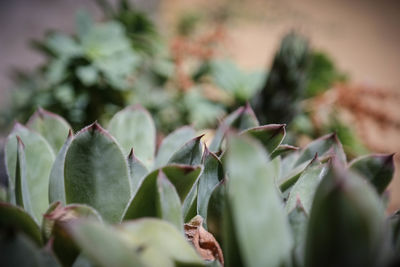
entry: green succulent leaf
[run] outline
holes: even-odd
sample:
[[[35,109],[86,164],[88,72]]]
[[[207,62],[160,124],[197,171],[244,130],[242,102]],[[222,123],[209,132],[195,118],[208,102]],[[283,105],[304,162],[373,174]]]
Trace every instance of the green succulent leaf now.
[[[127,155],[133,147],[135,155],[147,168],[151,168],[153,163],[156,144],[156,131],[153,119],[152,118],[148,111],[139,106],[130,106],[115,114],[111,120],[108,127],[110,134],[114,136],[123,149],[125,155]]]
[[[143,217],[156,217],[170,222],[182,231],[183,220],[182,217],[182,212],[180,199],[174,186],[168,179],[162,171],[163,170],[156,170],[145,177],[138,190],[127,206],[123,216],[123,220],[137,219]]]
[[[13,228],[22,232],[27,236],[40,247],[43,243],[39,227],[33,218],[25,211],[21,208],[7,203],[0,203],[0,228],[3,229],[9,228]],[[1,254],[5,253],[3,250]]]
[[[310,213],[311,207],[315,192],[320,182],[326,174],[328,170],[326,165],[317,163],[315,164],[311,163],[302,173],[298,180],[294,185],[290,192],[289,197],[286,204],[286,211],[289,212],[295,208],[298,201],[302,203],[304,209],[307,214]]]
[[[367,179],[375,188],[379,194],[383,193],[391,181],[393,177],[394,173],[394,169],[393,154],[388,155],[369,155],[358,158],[352,161],[349,166],[349,169],[358,173]]]
[[[209,200],[213,191],[215,187],[224,177],[223,167],[222,164],[215,154],[209,151],[207,147],[205,147],[204,159],[203,160],[204,170],[199,179],[198,185],[197,202],[197,213],[204,218],[204,223],[206,227],[207,220],[207,212]]]
[[[57,154],[63,145],[66,137],[71,127],[63,118],[55,114],[40,108],[31,116],[27,124],[27,127],[41,134],[47,141],[53,149],[54,154]]]
[[[167,164],[170,159],[174,153],[180,149],[184,144],[192,139],[196,136],[196,132],[193,128],[188,126],[184,126],[174,131],[164,138],[159,148],[155,161],[155,167],[161,167]]]
[[[15,186],[15,190],[16,204],[24,209],[29,214],[34,218],[34,214],[32,209],[29,191],[27,181],[26,166],[26,162],[24,150],[24,145],[21,140],[19,136],[17,136],[17,157],[15,177],[16,179]]]
[[[332,156],[333,154],[342,164],[346,164],[346,156],[343,150],[342,144],[340,142],[336,134],[335,133],[329,134],[319,138],[310,143],[308,146],[303,149],[298,159],[297,160],[295,165],[298,165],[312,159],[317,153],[320,158]]]
[[[143,179],[149,172],[142,162],[136,157],[132,149],[128,157],[128,161],[129,171],[131,183],[131,190],[134,194],[137,191],[140,184]]]
[[[198,214],[197,210],[198,194],[198,184],[196,181],[196,183],[192,188],[185,199],[182,206],[182,210],[183,214],[184,222],[187,223],[194,217]]]
[[[65,163],[65,159],[67,151],[74,137],[72,131],[70,130],[66,140],[64,144],[57,155],[52,167],[50,174],[49,181],[49,202],[52,203],[57,201],[61,201],[64,205],[66,203],[65,196],[64,173]]]
[[[213,234],[216,239],[220,242],[222,241],[223,222],[223,218],[225,203],[225,197],[226,187],[225,185],[226,181],[222,179],[213,189],[208,203],[207,216],[207,230]]]
[[[295,206],[288,214],[288,219],[291,227],[293,239],[294,239],[293,258],[294,266],[304,266],[304,253],[306,237],[306,233],[308,220],[308,215],[304,209],[300,199],[298,199]]]
[[[240,251],[241,256],[245,265],[252,266],[280,266],[288,261],[290,251],[293,243],[289,226],[286,216],[282,208],[282,204],[278,193],[274,183],[274,178],[267,164],[269,160],[265,150],[257,143],[250,139],[244,137],[232,136],[229,140],[225,167],[228,173],[229,179],[227,194],[234,230],[231,234],[236,236]]]
[[[6,160],[6,168],[9,180],[9,185],[11,197],[11,203],[15,203],[15,195],[12,193],[15,189],[16,180],[15,173],[17,161],[17,134],[25,145],[26,170],[26,174],[31,205],[36,220],[40,223],[42,219],[42,215],[46,210],[49,204],[48,194],[49,190],[49,177],[52,165],[55,157],[52,149],[45,139],[40,135],[17,123],[7,139],[5,148]]]
[[[297,147],[285,144],[280,144],[272,153],[270,156],[272,159],[278,156],[280,156],[284,154],[289,152],[293,152],[299,150],[299,148]]]
[[[342,165],[334,161],[328,173],[319,185],[315,195],[310,215],[307,231],[307,236],[305,258],[305,266],[326,266],[328,262],[330,266],[386,266],[381,260],[386,258],[384,255],[388,253],[383,245],[385,228],[384,224],[385,222],[384,209],[382,203],[374,189],[360,177],[345,170]]]
[[[130,198],[131,192],[130,181],[127,162],[120,148],[112,137],[99,124],[95,123],[79,131],[69,146],[65,159],[64,179],[65,189],[66,203],[80,203],[89,205],[96,209],[106,221],[113,222],[119,222],[125,207]]]
[[[64,207],[60,202],[55,202],[50,206],[48,211],[44,214],[44,218],[42,224],[42,233],[45,240],[51,239],[52,250],[64,266],[71,266],[78,256],[80,251],[65,228],[65,226],[79,219],[90,219],[98,221],[103,221],[96,210],[88,206],[79,204],[72,204]]]
[[[202,135],[199,136],[194,138],[185,143],[179,150],[172,155],[170,159],[168,164],[177,164],[194,165],[198,165],[201,163],[202,153],[202,145],[201,138],[204,136]]]
[[[285,128],[285,124],[271,124],[267,125],[261,126],[251,128],[243,131],[242,134],[246,134],[251,136],[261,142],[261,143],[264,147],[270,154],[274,152],[276,148],[280,145],[284,138],[286,134]]]
[[[68,226],[68,230],[74,241],[82,251],[83,254],[93,262],[96,266],[107,267],[111,266],[120,267],[139,266],[137,267],[146,266],[138,256],[139,246],[132,246],[120,232],[113,228],[94,221],[79,221]]]
[[[224,139],[226,134],[230,128],[234,128],[240,130],[244,130],[255,127],[259,126],[259,123],[253,111],[250,106],[251,105],[247,105],[239,108],[227,116],[220,124],[211,143],[210,147],[210,151],[215,153],[220,150]]]

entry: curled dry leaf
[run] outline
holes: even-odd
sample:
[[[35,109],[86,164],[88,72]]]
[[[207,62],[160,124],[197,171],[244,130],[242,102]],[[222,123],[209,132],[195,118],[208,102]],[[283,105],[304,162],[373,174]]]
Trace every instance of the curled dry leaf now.
[[[191,242],[197,251],[204,260],[212,261],[217,260],[224,266],[224,260],[222,251],[220,246],[217,241],[212,234],[205,230],[202,225],[203,221],[203,217],[199,216],[194,217],[190,222],[184,225],[184,229],[186,238]]]

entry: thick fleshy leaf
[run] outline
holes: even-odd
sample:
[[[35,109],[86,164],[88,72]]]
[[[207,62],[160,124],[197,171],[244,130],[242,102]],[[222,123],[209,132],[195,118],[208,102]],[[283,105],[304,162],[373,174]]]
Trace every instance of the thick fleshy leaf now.
[[[16,266],[21,267],[56,267],[61,266],[57,261],[51,252],[45,248],[41,249],[34,243],[28,237],[22,233],[18,232],[14,232],[9,229],[5,229],[5,230],[0,237],[0,258],[1,266],[10,267]]]
[[[48,194],[49,188],[49,177],[52,165],[55,157],[51,147],[44,138],[40,135],[17,123],[7,139],[5,151],[6,151],[6,167],[9,180],[10,193],[15,190],[15,173],[17,157],[17,135],[20,137],[25,146],[26,170],[28,186],[32,208],[36,219],[41,223],[42,215],[46,210],[49,204]],[[15,196],[12,196],[11,202],[15,204]]]
[[[294,239],[293,258],[294,266],[304,266],[304,253],[306,237],[306,231],[308,220],[308,216],[303,207],[301,203],[300,199],[298,199],[294,208],[289,212],[288,217],[289,222],[291,227],[293,239]]]
[[[65,196],[64,175],[65,159],[67,151],[73,139],[73,134],[71,129],[68,134],[67,138],[64,144],[60,150],[54,162],[50,173],[49,184],[49,202],[52,203],[57,201],[61,201],[64,205],[66,203]]]
[[[157,154],[155,161],[155,167],[157,168],[166,165],[174,153],[180,149],[184,144],[192,139],[196,136],[196,132],[193,128],[188,126],[185,126],[178,129],[171,133],[163,139],[159,148]]]
[[[156,131],[153,119],[147,110],[139,106],[130,106],[114,115],[109,124],[108,129],[111,134],[115,137],[123,149],[125,155],[128,155],[132,147],[136,156],[147,168],[151,168],[153,163],[156,145]]]
[[[227,116],[220,124],[216,132],[212,142],[210,146],[210,151],[215,153],[219,151],[226,134],[230,128],[234,128],[239,130],[243,130],[259,126],[259,123],[255,115],[253,110],[251,109],[250,105],[246,104],[248,105],[239,108]]]
[[[198,185],[197,202],[197,213],[204,219],[203,223],[206,225],[208,204],[212,193],[216,185],[224,178],[224,174],[222,164],[215,154],[209,151],[207,147],[205,147],[204,160],[204,170],[199,179]]]
[[[185,165],[175,164],[166,166],[161,169],[175,187],[182,203],[183,203],[190,191],[196,183],[202,170],[202,166],[191,166]]]
[[[27,182],[26,171],[26,162],[24,149],[24,145],[21,140],[19,136],[17,136],[17,158],[15,176],[16,180],[15,187],[15,192],[16,204],[24,209],[29,214],[34,218],[34,215],[31,204],[30,195]]]
[[[169,223],[156,219],[143,219],[130,222],[127,222],[117,226],[117,228],[131,244],[142,249],[137,250],[143,263],[147,266],[164,266],[168,267],[179,266],[204,266],[203,262],[194,249],[185,239],[180,231],[179,231]]]
[[[228,148],[225,167],[228,173],[229,177],[227,196],[234,225],[234,231],[231,235],[236,235],[240,249],[240,253],[244,263],[249,266],[281,266],[287,262],[290,255],[290,251],[293,243],[289,226],[280,198],[274,183],[274,178],[269,169],[267,164],[269,160],[265,150],[257,143],[250,139],[243,137],[232,136],[228,141]]]
[[[92,208],[88,206],[79,204],[72,204],[64,207],[60,202],[54,202],[44,216],[42,227],[43,238],[47,240],[51,239],[52,250],[64,266],[71,266],[78,256],[80,251],[65,228],[69,224],[79,219],[90,219],[98,221],[102,221],[100,215]]]
[[[197,205],[198,199],[197,201],[198,193],[198,184],[196,181],[196,183],[192,188],[186,197],[183,203],[182,208],[183,215],[184,221],[186,224],[188,222],[194,217],[198,214],[197,209]]]
[[[314,198],[315,192],[320,182],[326,174],[328,170],[327,164],[321,164],[318,163],[314,164],[310,164],[304,171],[301,175],[298,180],[294,185],[290,192],[289,197],[286,204],[286,211],[289,212],[296,207],[296,203],[300,200],[306,213],[310,213],[312,202]]]
[[[121,267],[138,266],[136,267],[147,266],[140,259],[138,253],[140,250],[139,246],[130,245],[122,233],[113,228],[94,221],[80,221],[70,225],[68,228],[71,235],[76,244],[80,247],[84,255],[90,259],[96,266],[107,267],[111,266]]]
[[[225,201],[225,196],[226,188],[225,183],[227,181],[223,180],[217,184],[212,191],[211,198],[210,196],[207,212],[207,224],[208,232],[209,230],[220,243],[222,241],[223,219]]]
[[[80,203],[89,205],[96,209],[106,221],[113,222],[119,222],[125,207],[130,198],[131,192],[130,180],[128,170],[127,162],[121,150],[113,138],[98,124],[94,123],[79,132],[71,143],[66,155],[65,162],[64,176],[66,203]]]
[[[192,139],[187,142],[176,152],[172,155],[169,161],[169,164],[177,164],[194,165],[198,165],[201,163],[202,153],[202,145],[201,138],[204,136],[202,135]]]
[[[63,145],[66,137],[71,128],[67,121],[61,117],[56,114],[50,112],[39,108],[31,117],[27,123],[27,127],[41,134],[47,141],[53,149],[54,154],[57,154]]]
[[[347,163],[346,162],[346,156],[343,150],[342,144],[340,142],[336,134],[335,133],[329,134],[319,138],[315,140],[306,146],[302,151],[298,159],[297,160],[295,165],[298,165],[312,159],[316,153],[321,158],[333,155],[343,164]]]
[[[43,242],[41,237],[40,230],[38,226],[32,217],[21,208],[7,203],[0,203],[0,228],[4,229],[5,228],[13,228],[24,233],[31,239],[39,246],[41,246]]]
[[[280,145],[284,138],[286,134],[285,128],[285,124],[270,124],[268,125],[260,126],[248,129],[242,132],[242,134],[247,134],[258,140],[270,154]]]
[[[293,152],[299,150],[299,148],[291,145],[285,144],[280,144],[272,153],[270,156],[272,159],[276,157],[284,154],[289,152]]]
[[[128,164],[130,177],[131,185],[131,190],[134,194],[136,192],[140,184],[143,179],[149,172],[142,162],[138,159],[136,157],[134,154],[133,149],[132,149],[128,157]]]
[[[165,175],[161,170],[156,170],[145,177],[137,192],[129,203],[124,213],[123,220],[135,219],[145,217],[156,217],[170,222],[182,231],[183,224],[181,204],[180,200],[175,188]]]
[[[281,192],[285,195],[286,195],[299,179],[301,175],[309,164],[310,164],[310,160],[297,166],[291,170],[290,171],[285,177],[278,180],[279,187]],[[287,165],[283,165],[283,162],[282,164],[281,169],[282,171],[286,170],[283,168]]]
[[[394,173],[394,169],[393,154],[388,155],[369,155],[358,158],[351,162],[349,166],[349,169],[358,173],[367,179],[375,188],[379,194],[383,193],[391,181],[393,177]]]
[[[316,192],[310,215],[307,233],[305,260],[305,266],[326,266],[328,262],[330,266],[385,266],[385,263],[380,260],[388,259],[384,256],[388,253],[383,245],[384,240],[383,236],[385,231],[385,218],[383,205],[374,189],[360,177],[354,174],[349,173],[340,165],[334,162],[333,166],[320,184]]]

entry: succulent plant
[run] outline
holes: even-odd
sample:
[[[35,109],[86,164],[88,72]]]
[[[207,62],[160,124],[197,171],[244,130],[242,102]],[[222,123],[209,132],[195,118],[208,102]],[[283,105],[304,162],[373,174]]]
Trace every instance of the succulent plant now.
[[[393,155],[368,155],[348,163],[341,144],[334,133],[315,140],[302,149],[284,144],[286,132],[284,124],[260,125],[249,105],[238,109],[224,119],[209,142],[203,142],[204,137],[188,125],[174,131],[157,146],[154,122],[148,112],[140,106],[129,107],[115,114],[106,130],[96,122],[73,134],[67,122],[60,117],[40,109],[25,127],[17,123],[8,137],[6,147],[6,164],[8,176],[7,202],[0,202],[0,261],[2,266],[220,266],[342,266],[393,266],[399,261],[398,214],[386,218],[383,196],[394,172]]]

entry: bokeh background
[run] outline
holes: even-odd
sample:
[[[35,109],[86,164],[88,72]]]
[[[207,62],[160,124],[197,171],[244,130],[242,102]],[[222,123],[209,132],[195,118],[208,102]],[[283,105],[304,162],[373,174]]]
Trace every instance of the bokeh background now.
[[[372,116],[357,116],[357,109],[353,109],[349,121],[357,126],[358,135],[371,151],[379,153],[396,153],[397,170],[400,168],[400,18],[397,14],[400,10],[400,2],[395,0],[355,0],[351,1],[341,0],[330,1],[326,0],[275,0],[212,0],[131,0],[137,8],[148,13],[166,38],[173,38],[175,26],[183,14],[192,14],[205,17],[209,14],[218,14],[226,19],[223,26],[224,37],[223,42],[224,52],[241,67],[247,70],[268,68],[283,36],[290,30],[295,30],[308,37],[313,47],[328,54],[334,61],[337,67],[349,77],[349,83],[339,92],[358,98],[352,91],[362,88],[375,93],[358,100],[372,109]],[[44,58],[30,48],[28,44],[30,40],[43,38],[44,34],[50,29],[71,33],[75,30],[75,15],[78,9],[85,9],[97,20],[102,20],[102,13],[92,0],[14,0],[12,1],[0,1],[0,75],[0,103],[3,108],[11,105],[10,96],[13,83],[10,78],[11,69],[15,68],[30,70],[43,63]],[[391,211],[400,208],[400,178],[398,170],[391,187],[391,201],[389,207]],[[199,30],[205,32],[216,25],[207,22],[207,17]],[[328,94],[321,102],[329,104],[329,98],[334,96]],[[385,114],[384,118],[379,119],[381,114]],[[379,92],[387,96],[383,98]]]

